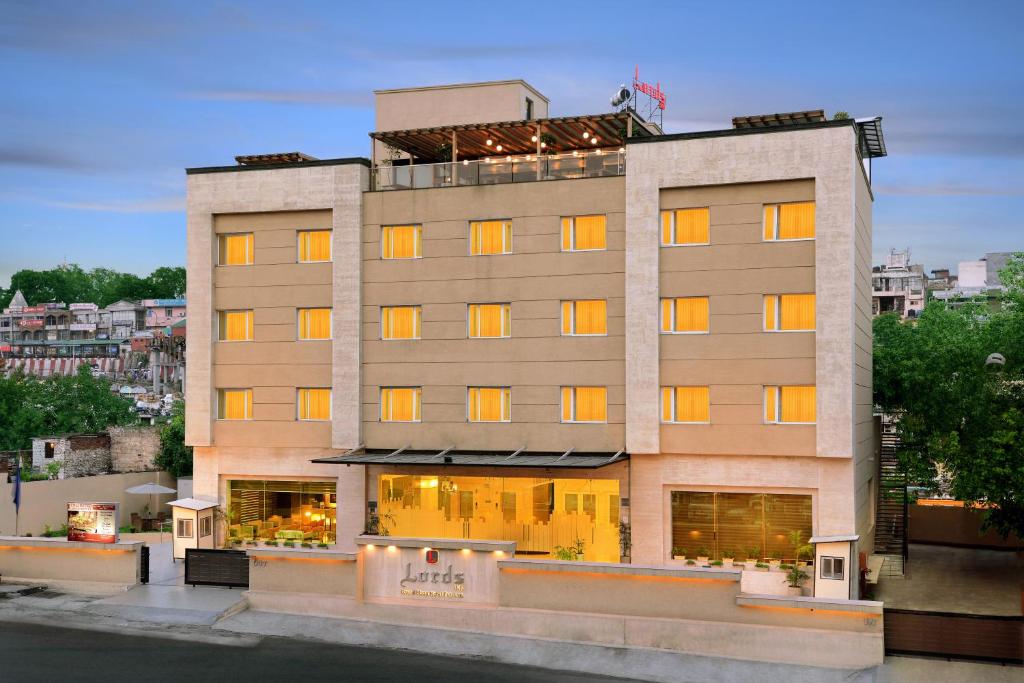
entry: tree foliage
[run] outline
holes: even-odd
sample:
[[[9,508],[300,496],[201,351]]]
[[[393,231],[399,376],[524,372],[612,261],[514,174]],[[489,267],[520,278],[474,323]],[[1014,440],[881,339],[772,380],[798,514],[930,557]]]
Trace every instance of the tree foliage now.
[[[939,469],[950,478],[951,492],[958,500],[987,505],[986,523],[1004,535],[1013,532],[1024,538],[1024,254],[1016,254],[1002,276],[1008,290],[996,312],[983,303],[969,303],[953,308],[942,302],[931,301],[916,321],[902,322],[894,313],[881,316],[874,320],[874,371],[875,403],[884,411],[898,415],[897,429],[902,445],[900,455],[912,478],[922,482],[932,480]],[[1005,365],[986,365],[986,360],[993,352],[1005,356]]]
[[[160,435],[161,448],[156,458],[156,465],[176,477],[192,476],[193,471],[193,450],[191,446],[186,446],[184,442],[185,428],[184,403],[180,401],[176,401],[172,409],[172,415],[170,420],[162,429]]]
[[[93,377],[90,368],[83,364],[75,375],[55,375],[43,378],[16,372],[6,377],[0,375],[0,450],[18,450],[30,448],[32,437],[57,434],[101,431],[113,425],[125,425],[137,422],[131,402],[110,391],[110,380]]]
[[[122,299],[162,298],[166,299],[183,297],[185,293],[185,269],[181,267],[158,267],[147,278],[103,268],[97,268],[87,271],[75,263],[47,270],[21,270],[12,275],[10,289],[0,288],[0,304],[7,305],[16,290],[21,290],[29,304],[52,302],[91,302],[103,307]]]

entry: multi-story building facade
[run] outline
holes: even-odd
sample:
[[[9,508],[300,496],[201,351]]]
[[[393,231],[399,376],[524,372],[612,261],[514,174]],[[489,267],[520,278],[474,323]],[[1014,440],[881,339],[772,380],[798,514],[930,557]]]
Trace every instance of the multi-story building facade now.
[[[226,534],[238,537],[328,539],[348,548],[364,529],[404,537],[515,540],[517,554],[547,556],[570,550],[591,561],[673,565],[677,554],[795,558],[793,536],[813,543],[831,571],[813,588],[819,596],[856,597],[858,553],[872,548],[875,459],[871,393],[871,202],[867,158],[885,155],[879,119],[827,121],[820,112],[737,118],[732,130],[666,135],[628,109],[605,115],[549,118],[546,99],[522,81],[379,92],[373,158],[318,160],[297,154],[239,157],[239,166],[189,169],[187,442],[195,447],[195,493],[228,510]],[[444,115],[426,105],[441,98]]]
[[[871,280],[872,284],[872,308],[874,316],[889,312],[896,312],[903,318],[913,318],[918,316],[924,307],[926,299],[925,291],[927,279],[923,265],[910,263],[910,249],[899,251],[893,249],[887,257],[884,264],[872,268]]]
[[[141,302],[145,310],[145,329],[153,331],[172,326],[186,318],[186,301],[183,297],[178,299],[146,299]]]
[[[958,274],[950,286],[931,292],[934,298],[955,306],[971,300],[984,300],[993,308],[1000,306],[999,297],[1005,288],[1000,276],[1000,271],[1004,269],[1012,256],[1012,252],[989,252],[980,259],[971,261],[959,261],[958,266]]]

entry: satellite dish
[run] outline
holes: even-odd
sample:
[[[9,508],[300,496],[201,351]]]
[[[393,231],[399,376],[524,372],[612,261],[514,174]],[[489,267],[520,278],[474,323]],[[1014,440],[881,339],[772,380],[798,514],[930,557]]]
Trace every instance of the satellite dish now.
[[[618,107],[630,99],[632,92],[622,84],[616,94],[611,98],[610,102],[613,107]]]

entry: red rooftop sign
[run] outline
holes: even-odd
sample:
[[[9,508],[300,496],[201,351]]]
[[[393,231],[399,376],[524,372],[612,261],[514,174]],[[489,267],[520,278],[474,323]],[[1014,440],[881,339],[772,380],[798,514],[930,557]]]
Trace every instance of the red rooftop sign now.
[[[660,82],[654,85],[639,80],[639,68],[637,64],[633,83],[634,91],[644,93],[656,101],[659,109],[665,110],[666,106],[667,97],[660,87]]]

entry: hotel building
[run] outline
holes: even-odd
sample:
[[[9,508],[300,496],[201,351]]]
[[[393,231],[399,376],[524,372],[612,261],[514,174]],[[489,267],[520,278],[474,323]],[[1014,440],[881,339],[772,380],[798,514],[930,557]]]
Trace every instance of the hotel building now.
[[[238,165],[188,169],[188,288],[187,442],[195,447],[195,496],[219,502],[226,515],[223,537],[326,541],[348,549],[363,532],[401,537],[515,541],[516,555],[673,567],[698,556],[794,560],[799,544],[814,543],[815,596],[857,598],[858,554],[872,550],[876,467],[871,394],[871,158],[885,155],[880,119],[827,121],[821,111],[735,118],[730,129],[667,135],[628,107],[604,115],[549,117],[547,98],[522,80],[378,91],[370,158],[316,159],[297,153],[237,157]]]

